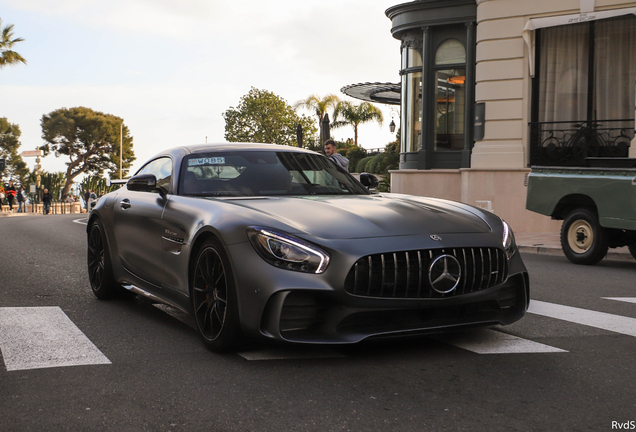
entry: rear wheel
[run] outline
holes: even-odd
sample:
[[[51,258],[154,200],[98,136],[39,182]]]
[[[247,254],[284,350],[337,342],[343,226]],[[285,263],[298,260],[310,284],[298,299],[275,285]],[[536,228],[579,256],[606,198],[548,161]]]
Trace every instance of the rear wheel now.
[[[203,244],[198,254],[191,279],[192,304],[200,336],[207,348],[215,352],[222,352],[237,346],[241,339],[236,288],[228,258],[219,241],[211,238]]]
[[[598,218],[594,212],[585,208],[581,208],[574,210],[568,214],[564,220],[561,231],[561,243],[564,253],[569,260],[575,264],[592,265],[597,263],[603,259],[607,253],[608,249],[608,241],[606,233],[599,223]]]
[[[95,220],[90,227],[88,235],[87,263],[90,286],[95,296],[100,299],[110,299],[118,296],[124,290],[121,286],[115,282],[112,271],[112,265],[103,226],[99,220]]]

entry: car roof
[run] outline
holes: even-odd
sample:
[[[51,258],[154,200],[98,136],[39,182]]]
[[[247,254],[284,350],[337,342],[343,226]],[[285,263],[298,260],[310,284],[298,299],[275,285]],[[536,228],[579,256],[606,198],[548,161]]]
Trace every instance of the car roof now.
[[[184,146],[183,148],[189,153],[199,153],[213,151],[262,151],[288,151],[292,152],[315,153],[309,150],[301,148],[284,145],[260,143],[229,143],[210,143]]]

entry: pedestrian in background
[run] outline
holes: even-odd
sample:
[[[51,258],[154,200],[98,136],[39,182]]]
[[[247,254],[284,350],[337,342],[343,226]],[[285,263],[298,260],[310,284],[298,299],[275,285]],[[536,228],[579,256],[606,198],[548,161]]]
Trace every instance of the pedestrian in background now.
[[[344,169],[347,173],[349,170],[349,160],[345,157],[339,154],[337,151],[336,143],[333,139],[329,139],[325,141],[324,146],[325,153],[328,157],[331,160],[337,165]]]
[[[2,211],[2,206],[4,203],[5,195],[5,191],[2,183],[0,183],[0,211]]]
[[[89,188],[84,194],[83,196],[86,210],[88,211],[88,202],[90,197],[91,191]]]
[[[5,193],[9,204],[10,211],[14,210],[13,209],[13,204],[17,192],[12,179],[11,181],[10,179],[9,183],[5,189]]]
[[[22,185],[18,190],[17,193],[17,200],[19,208],[18,209],[18,213],[22,213],[23,211],[23,204],[25,203],[25,199]]]
[[[48,216],[53,196],[49,193],[48,189],[45,188],[42,196],[42,200],[44,209],[44,214]]]

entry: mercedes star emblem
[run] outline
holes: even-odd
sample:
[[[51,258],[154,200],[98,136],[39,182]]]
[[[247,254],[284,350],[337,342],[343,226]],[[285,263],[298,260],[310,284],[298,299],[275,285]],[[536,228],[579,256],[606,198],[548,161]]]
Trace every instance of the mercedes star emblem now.
[[[461,267],[459,262],[454,256],[447,254],[442,254],[434,259],[429,266],[429,281],[433,290],[441,294],[446,294],[455,290],[459,283],[461,276]]]

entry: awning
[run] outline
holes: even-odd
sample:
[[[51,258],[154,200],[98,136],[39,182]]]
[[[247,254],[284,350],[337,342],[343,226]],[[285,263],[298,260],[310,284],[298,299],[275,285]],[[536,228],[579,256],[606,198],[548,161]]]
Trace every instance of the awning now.
[[[341,92],[351,97],[369,102],[380,103],[392,105],[400,105],[401,93],[401,84],[397,83],[370,83],[353,84],[341,88]]]
[[[535,30],[542,28],[574,24],[632,14],[636,15],[636,8],[620,9],[586,13],[537,18],[530,19],[526,25],[522,33],[523,38],[528,48],[529,54],[529,60],[530,76],[534,78],[535,74],[534,66],[535,64],[534,58],[535,52]]]

